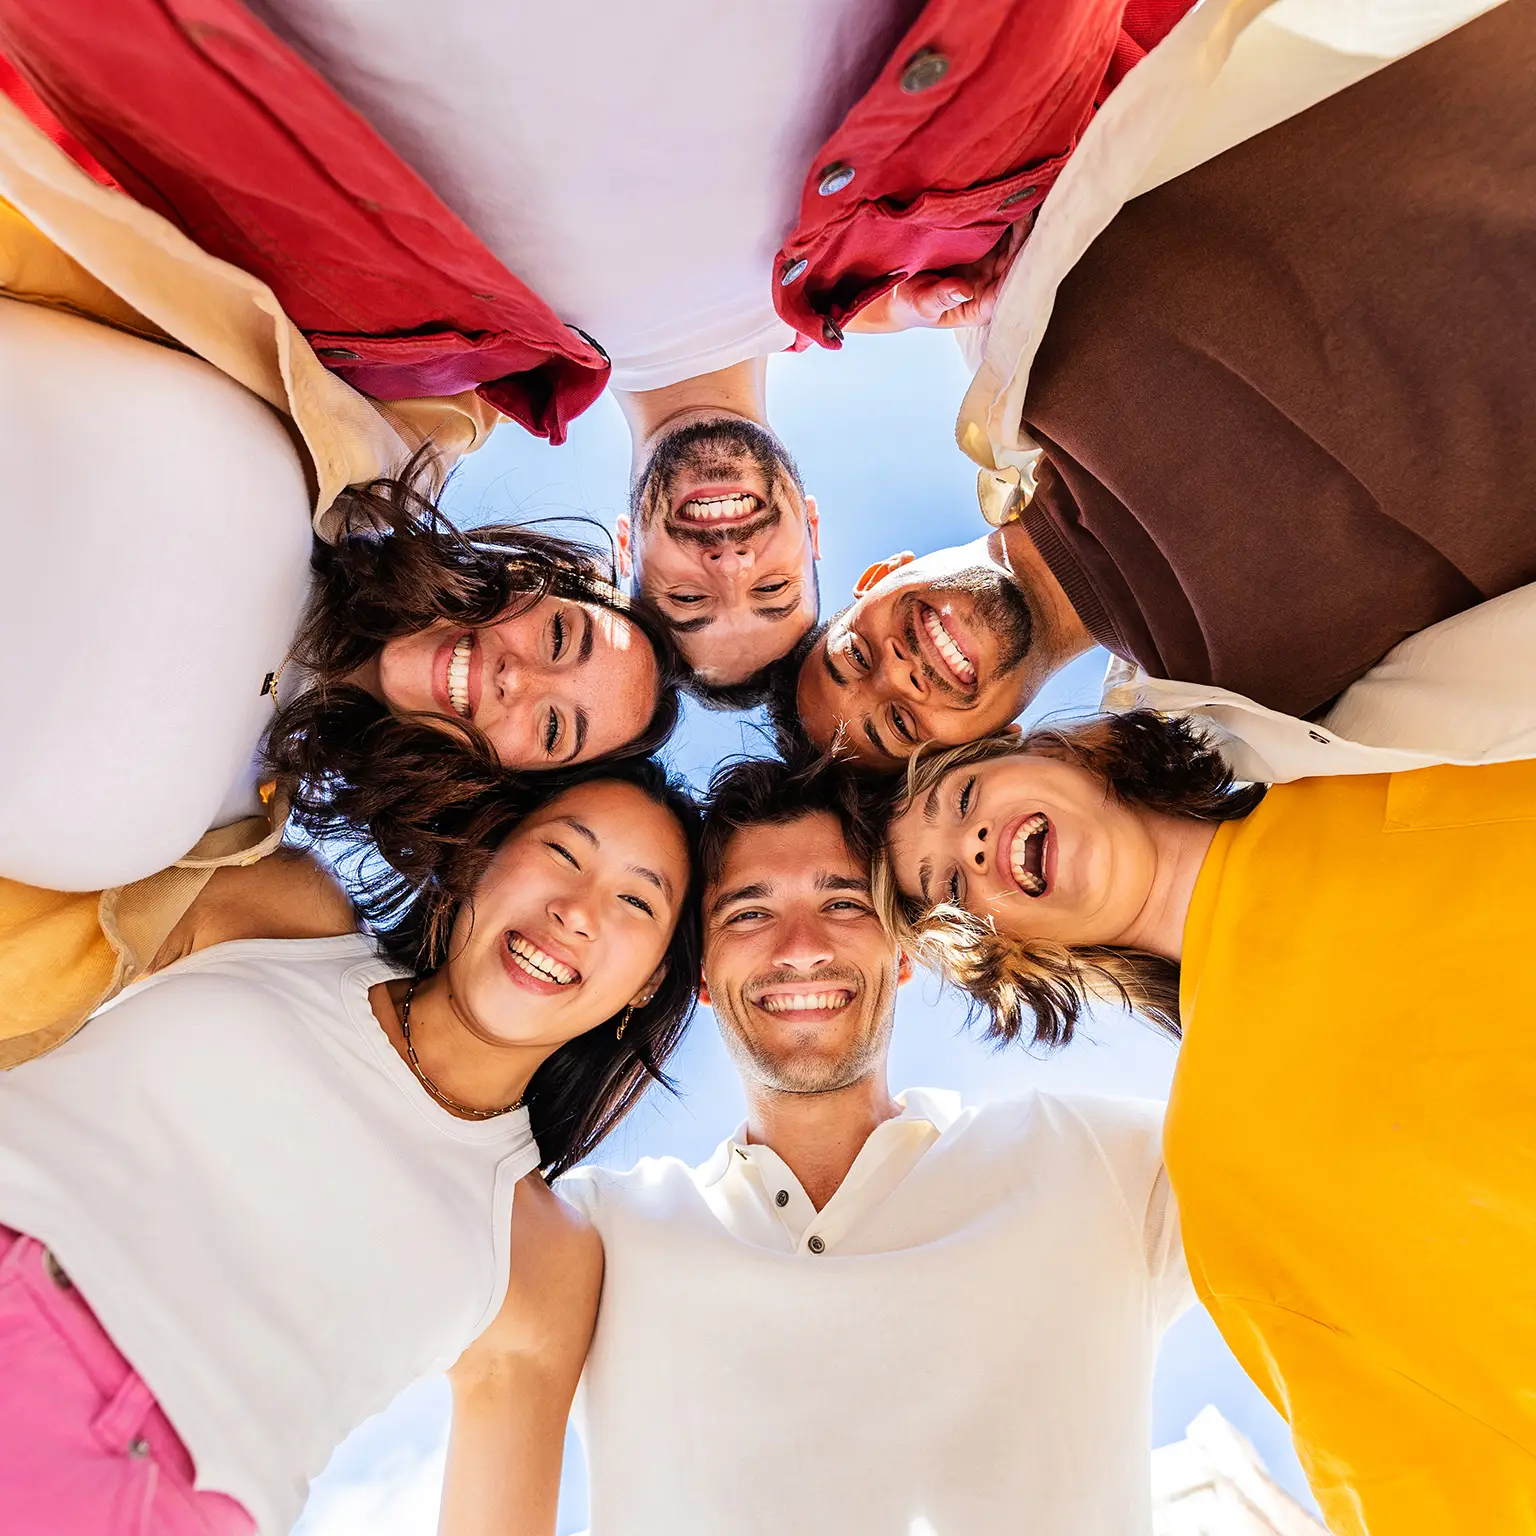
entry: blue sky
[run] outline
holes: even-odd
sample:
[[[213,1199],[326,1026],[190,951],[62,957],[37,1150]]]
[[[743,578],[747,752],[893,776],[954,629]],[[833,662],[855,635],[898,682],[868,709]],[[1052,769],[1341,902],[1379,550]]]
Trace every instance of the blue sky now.
[[[918,553],[975,538],[985,531],[975,500],[975,469],[953,445],[953,420],[969,376],[950,336],[919,331],[890,337],[852,337],[842,352],[784,355],[770,361],[769,407],[773,425],[794,453],[821,510],[823,614],[840,607],[858,574],[873,560],[906,548]],[[1016,1049],[999,1054],[965,1033],[962,1006],[921,973],[900,997],[891,1064],[891,1085],[954,1087],[973,1103],[1022,1093],[1033,1085],[1164,1098],[1173,1072],[1175,1048],[1141,1024],[1106,1011],[1071,1049],[1045,1060]],[[414,1388],[348,1439],[314,1488],[300,1536],[427,1536],[434,1530],[447,1418],[447,1387],[434,1381]],[[574,424],[569,442],[556,450],[509,425],[462,465],[446,503],[460,523],[564,515],[589,515],[610,528],[625,502],[629,459],[628,432],[607,395]],[[1284,1424],[1244,1376],[1204,1313],[1196,1310],[1170,1331],[1159,1364],[1154,1403],[1154,1445],[1177,1439],[1202,1406],[1213,1402],[1255,1445],[1281,1484],[1313,1508]],[[673,1068],[681,1090],[676,1099],[653,1094],[600,1152],[599,1160],[624,1167],[640,1156],[669,1154],[700,1162],[740,1122],[743,1099],[708,1009],[700,1009]],[[701,783],[722,756],[765,750],[749,719],[690,709],[668,755],[676,768]],[[1096,651],[1061,673],[1025,717],[1095,708],[1106,657]],[[578,1444],[570,1438],[559,1528],[561,1536],[586,1528],[585,1473]]]

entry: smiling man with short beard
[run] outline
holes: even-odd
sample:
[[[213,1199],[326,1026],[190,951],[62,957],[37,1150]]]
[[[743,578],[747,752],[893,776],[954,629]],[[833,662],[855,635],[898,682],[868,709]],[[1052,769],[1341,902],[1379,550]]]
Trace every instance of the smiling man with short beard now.
[[[704,990],[743,1085],[747,1118],[702,1167],[648,1158],[632,1170],[580,1169],[557,1186],[597,1226],[607,1254],[601,1307],[576,1412],[589,1466],[592,1532],[608,1536],[718,1536],[722,1532],[793,1530],[799,1536],[882,1536],[919,1531],[1008,1536],[1024,1528],[1065,1536],[1150,1536],[1150,1375],[1160,1333],[1192,1298],[1160,1152],[1161,1105],[1042,1092],[965,1109],[945,1091],[889,1092],[886,1071],[898,992],[909,966],[870,904],[868,837],[852,772],[840,766],[812,775],[762,760],[736,763],[715,777],[704,828]]]
[[[621,571],[661,614],[694,672],[698,691],[708,702],[739,707],[750,703],[754,677],[794,646],[817,620],[818,519],[815,498],[806,494],[795,460],[766,423],[766,358],[754,358],[717,372],[652,390],[616,393],[630,427],[633,445],[630,511],[618,520],[617,535]]]

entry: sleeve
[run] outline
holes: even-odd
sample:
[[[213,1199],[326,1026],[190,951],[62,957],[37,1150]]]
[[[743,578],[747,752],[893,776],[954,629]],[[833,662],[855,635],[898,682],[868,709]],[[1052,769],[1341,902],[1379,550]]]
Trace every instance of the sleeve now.
[[[1159,1329],[1166,1329],[1195,1302],[1195,1295],[1184,1254],[1178,1210],[1163,1159],[1162,1138],[1165,1104],[1159,1101],[1127,1098],[1084,1098],[1078,1099],[1074,1106],[1086,1121],[1123,1200],[1143,1253]]]

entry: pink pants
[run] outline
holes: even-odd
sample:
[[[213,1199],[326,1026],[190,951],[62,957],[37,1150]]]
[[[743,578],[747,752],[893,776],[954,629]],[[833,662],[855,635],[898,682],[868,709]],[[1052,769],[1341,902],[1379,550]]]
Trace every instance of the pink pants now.
[[[6,1536],[253,1536],[255,1525],[241,1505],[222,1494],[194,1489],[192,1459],[147,1387],[113,1344],[85,1302],[37,1241],[0,1225],[0,1531]]]

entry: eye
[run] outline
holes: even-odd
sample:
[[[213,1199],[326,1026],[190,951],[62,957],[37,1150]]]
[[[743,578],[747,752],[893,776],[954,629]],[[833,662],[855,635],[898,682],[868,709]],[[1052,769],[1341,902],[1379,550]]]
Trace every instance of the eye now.
[[[857,916],[866,915],[872,915],[872,909],[865,904],[853,899],[841,899],[827,904],[824,910],[828,912],[845,913],[850,913]]]
[[[651,917],[655,916],[653,908],[641,897],[629,895],[621,895],[619,899]]]
[[[553,637],[552,652],[552,661],[558,661],[566,648],[567,638],[567,627],[562,613],[557,609],[552,622]]]
[[[755,596],[772,596],[784,590],[788,585],[787,579],[780,579],[775,581],[755,586],[752,590]]]
[[[746,921],[766,917],[768,914],[760,909],[743,909],[731,914],[725,921],[725,926],[730,926]]]
[[[846,651],[852,658],[861,671],[869,672],[870,667],[869,662],[858,636],[853,632],[849,630],[846,641]]]
[[[915,724],[909,723],[908,718],[901,710],[892,710],[890,717],[890,723],[893,734],[904,743],[910,745],[916,745],[917,739]]]
[[[945,898],[950,905],[960,906],[962,899],[958,872],[952,872],[945,887]]]
[[[670,593],[666,596],[670,602],[681,605],[691,605],[699,603],[705,600],[703,594],[685,593]]]
[[[558,713],[553,709],[549,710],[544,737],[544,749],[547,755],[553,755],[555,747],[559,739],[560,729],[560,723]]]
[[[546,846],[568,863],[571,867],[579,869],[580,865],[574,856],[563,844],[547,839]]]
[[[962,819],[967,816],[972,802],[976,779],[974,775],[967,779],[961,791],[958,802],[958,808],[959,814]]]

